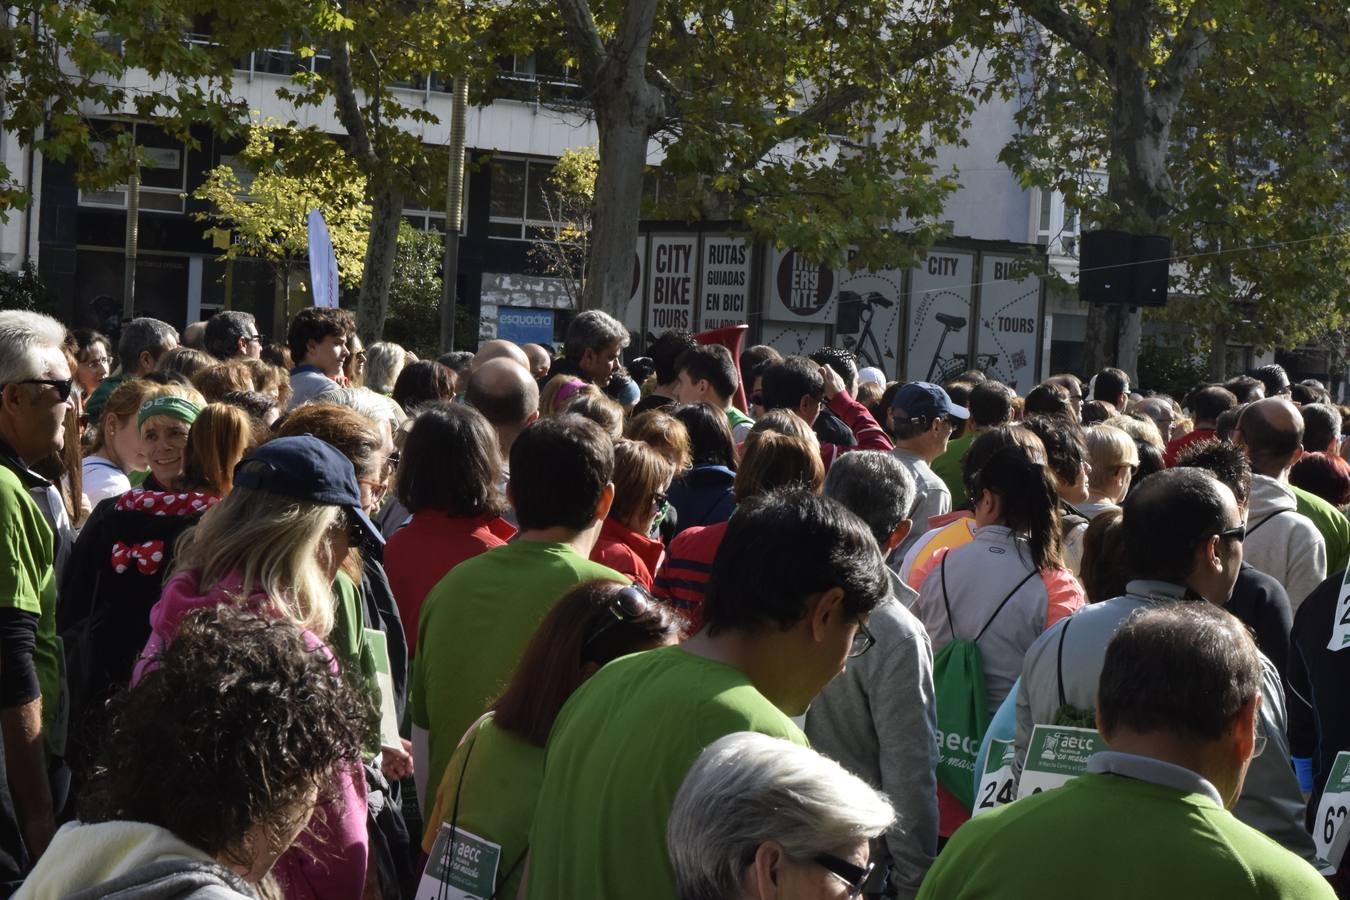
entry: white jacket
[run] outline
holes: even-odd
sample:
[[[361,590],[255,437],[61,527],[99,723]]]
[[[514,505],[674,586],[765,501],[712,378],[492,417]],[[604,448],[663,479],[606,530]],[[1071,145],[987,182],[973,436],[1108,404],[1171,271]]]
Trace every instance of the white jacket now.
[[[1269,476],[1253,473],[1247,520],[1247,534],[1243,549],[1244,559],[1257,569],[1273,577],[1285,587],[1294,611],[1327,576],[1327,558],[1325,540],[1312,521],[1296,511],[1296,499],[1288,485]]]

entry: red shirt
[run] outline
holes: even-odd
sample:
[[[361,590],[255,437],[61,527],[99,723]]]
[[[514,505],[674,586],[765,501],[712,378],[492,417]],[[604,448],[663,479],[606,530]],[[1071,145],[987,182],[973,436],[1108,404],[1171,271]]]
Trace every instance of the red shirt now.
[[[653,585],[653,573],[658,569],[665,551],[663,544],[638,533],[612,518],[606,518],[590,557],[592,561],[603,564],[627,576],[651,592]]]
[[[1164,452],[1164,461],[1166,466],[1170,468],[1176,465],[1177,458],[1184,449],[1195,443],[1216,438],[1218,433],[1214,430],[1197,428],[1183,436],[1173,439],[1167,443]]]
[[[710,526],[689,528],[682,532],[671,542],[668,554],[655,579],[655,595],[669,603],[690,623],[686,634],[695,634],[703,625],[703,604],[711,574],[712,564],[728,526],[727,521]]]
[[[410,521],[389,538],[384,549],[384,565],[404,626],[410,658],[414,655],[421,607],[429,591],[456,565],[487,550],[502,545],[516,530],[501,517],[451,517],[439,510],[424,510],[413,515]]]

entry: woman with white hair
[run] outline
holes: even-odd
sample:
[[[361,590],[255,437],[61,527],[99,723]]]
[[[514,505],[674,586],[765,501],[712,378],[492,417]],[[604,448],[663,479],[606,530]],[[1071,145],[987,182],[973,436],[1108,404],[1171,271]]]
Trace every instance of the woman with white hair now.
[[[402,346],[391,342],[377,342],[367,349],[367,359],[365,375],[365,386],[377,393],[387,396],[391,394],[398,377],[409,360],[409,354]]]
[[[725,736],[705,748],[688,773],[676,797],[667,828],[667,843],[681,900],[768,900],[772,898],[811,900],[840,900],[880,891],[886,874],[869,863],[869,842],[891,826],[896,816],[886,798],[832,760],[791,742],[756,733],[743,732]]]

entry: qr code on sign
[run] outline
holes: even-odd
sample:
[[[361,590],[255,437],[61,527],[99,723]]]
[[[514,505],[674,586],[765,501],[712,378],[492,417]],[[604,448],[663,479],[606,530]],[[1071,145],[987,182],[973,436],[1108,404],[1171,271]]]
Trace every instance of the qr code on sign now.
[[[1027,366],[1027,357],[1025,351],[1019,350],[1010,355],[1010,363],[1014,369],[1022,368]]]

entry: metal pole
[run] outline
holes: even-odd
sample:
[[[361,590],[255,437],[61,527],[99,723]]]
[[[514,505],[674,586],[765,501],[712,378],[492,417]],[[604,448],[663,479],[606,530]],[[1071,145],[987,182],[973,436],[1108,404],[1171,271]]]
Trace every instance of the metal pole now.
[[[443,273],[443,286],[441,306],[440,341],[442,352],[450,352],[454,346],[457,299],[458,257],[463,200],[464,151],[467,111],[468,88],[466,78],[456,77],[453,83],[453,104],[450,137],[446,203],[446,230],[444,242]]]
[[[125,248],[124,292],[122,318],[125,323],[134,318],[135,273],[138,250],[139,188],[139,162],[133,165],[127,188],[128,196]]]

